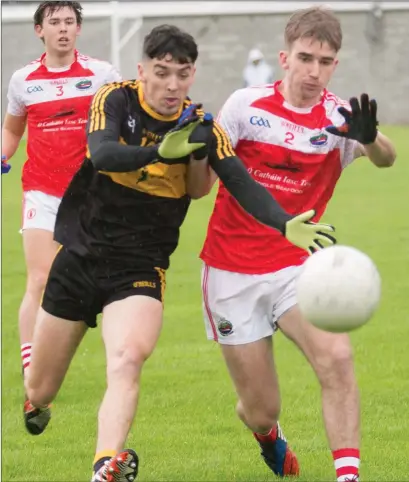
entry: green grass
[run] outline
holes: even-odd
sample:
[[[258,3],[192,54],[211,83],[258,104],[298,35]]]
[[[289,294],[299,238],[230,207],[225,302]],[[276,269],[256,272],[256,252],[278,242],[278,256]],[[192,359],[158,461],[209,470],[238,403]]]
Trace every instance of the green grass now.
[[[205,339],[201,308],[199,251],[204,237],[213,198],[194,203],[182,231],[181,243],[173,258],[168,277],[165,325],[157,350],[144,369],[138,416],[129,439],[129,446],[135,448],[141,456],[140,481],[266,481],[275,479],[259,458],[258,449],[251,436],[237,420],[234,412],[235,396],[217,346]],[[361,389],[363,418],[362,481],[409,481],[409,317],[408,313],[409,219],[407,212],[409,168],[409,127],[383,129],[395,140],[399,152],[396,167],[380,171],[362,159],[346,170],[325,218],[336,225],[340,242],[362,249],[376,261],[383,279],[383,300],[379,311],[369,325],[353,334],[357,373]],[[25,284],[25,274],[19,230],[21,197],[18,160],[23,161],[24,154],[21,150],[10,174],[2,178],[3,243],[2,354],[3,397],[2,402],[2,473],[4,481],[89,481],[94,452],[97,410],[104,390],[104,357],[98,328],[88,334],[76,357],[53,409],[54,417],[44,436],[33,438],[25,433],[22,421],[22,388],[17,321],[17,315]],[[334,471],[321,419],[318,385],[310,368],[293,346],[278,333],[275,347],[283,399],[282,423],[288,438],[299,456],[302,470],[301,481],[334,481]]]

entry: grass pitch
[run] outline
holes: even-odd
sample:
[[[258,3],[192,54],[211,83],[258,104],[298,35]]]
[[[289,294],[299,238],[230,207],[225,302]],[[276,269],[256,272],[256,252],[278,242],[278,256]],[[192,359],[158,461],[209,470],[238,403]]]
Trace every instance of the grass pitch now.
[[[168,277],[164,329],[156,351],[145,367],[138,416],[127,444],[136,450],[141,458],[139,481],[266,481],[275,479],[260,458],[258,448],[251,435],[239,422],[234,413],[235,395],[216,344],[206,341],[201,313],[199,252],[205,235],[207,220],[212,208],[213,196],[194,203],[183,227],[180,246],[173,257]],[[345,171],[324,219],[336,225],[340,243],[354,246],[368,253],[378,265],[383,281],[383,299],[378,313],[369,324],[352,335],[355,351],[357,376],[361,387],[363,435],[361,481],[409,481],[409,317],[408,313],[409,223],[408,209],[409,149],[409,128],[395,127],[382,130],[395,140],[398,152],[397,164],[391,169],[377,169],[364,159],[359,160]],[[104,391],[104,359],[99,329],[89,332],[76,356],[62,389],[53,407],[53,419],[45,434],[33,438],[25,432],[22,419],[22,387],[17,315],[25,284],[25,274],[19,230],[21,207],[20,166],[25,158],[22,148],[14,159],[12,173],[2,178],[2,259],[3,263],[2,322],[2,471],[3,481],[66,481],[90,481],[94,452],[97,410]],[[334,471],[321,420],[319,388],[311,370],[301,355],[280,333],[274,338],[283,399],[282,427],[300,459],[302,474],[300,481],[334,481]]]

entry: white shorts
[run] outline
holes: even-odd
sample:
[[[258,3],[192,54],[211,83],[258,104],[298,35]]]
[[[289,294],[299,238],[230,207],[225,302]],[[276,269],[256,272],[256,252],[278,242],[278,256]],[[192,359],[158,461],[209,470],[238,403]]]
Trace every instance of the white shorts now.
[[[61,198],[38,191],[26,191],[23,195],[23,202],[22,223],[21,232],[27,229],[41,229],[54,232],[56,217],[61,200]]]
[[[203,307],[207,338],[228,345],[236,345],[250,343],[272,335],[277,328],[277,323],[281,316],[297,303],[296,299],[295,282],[301,266],[292,266],[276,272],[258,275],[241,274],[222,270],[204,265],[202,272],[202,285]]]

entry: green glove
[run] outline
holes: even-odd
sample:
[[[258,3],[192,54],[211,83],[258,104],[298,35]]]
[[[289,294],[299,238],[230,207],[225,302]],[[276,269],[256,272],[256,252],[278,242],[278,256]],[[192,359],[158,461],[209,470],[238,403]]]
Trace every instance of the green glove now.
[[[310,210],[294,217],[285,224],[285,230],[284,235],[288,241],[312,254],[316,251],[332,245],[336,244],[336,239],[329,234],[335,232],[335,228],[331,225],[311,222],[310,220],[315,216],[315,210]]]
[[[158,152],[159,156],[166,159],[178,159],[190,155],[192,152],[205,146],[206,144],[202,142],[200,143],[190,143],[189,138],[196,127],[201,123],[200,118],[192,122],[190,121],[184,124],[183,123],[177,126],[166,134],[165,135],[159,147]]]

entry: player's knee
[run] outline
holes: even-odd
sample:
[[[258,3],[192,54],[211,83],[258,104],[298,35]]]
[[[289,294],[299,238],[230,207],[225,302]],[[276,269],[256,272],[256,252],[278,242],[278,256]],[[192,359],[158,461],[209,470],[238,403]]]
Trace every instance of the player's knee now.
[[[117,351],[114,355],[109,355],[107,362],[107,370],[108,382],[114,382],[122,380],[125,380],[133,383],[138,380],[143,365],[147,358],[147,357],[143,350],[140,350],[136,347],[128,347]]]
[[[353,357],[352,347],[348,337],[340,334],[333,342],[322,349],[320,355],[316,357],[316,364],[315,369],[322,386],[323,385],[338,385],[348,383],[354,380]]]

